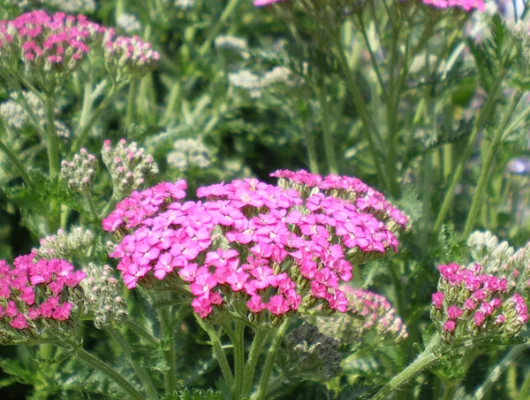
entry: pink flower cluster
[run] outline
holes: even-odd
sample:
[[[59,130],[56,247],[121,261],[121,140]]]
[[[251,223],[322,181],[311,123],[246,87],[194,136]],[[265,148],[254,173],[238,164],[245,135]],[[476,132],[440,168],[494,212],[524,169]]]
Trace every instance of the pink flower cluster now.
[[[327,317],[317,317],[316,324],[327,335],[339,341],[341,346],[349,346],[353,345],[357,346],[364,342],[369,346],[373,344],[373,340],[380,342],[386,340],[394,342],[398,342],[404,339],[408,336],[407,329],[388,300],[382,296],[372,292],[362,289],[354,289],[344,284],[341,288],[344,292],[348,300],[347,312],[343,314],[337,314]]]
[[[50,319],[57,321],[65,321],[69,319],[73,304],[65,300],[68,296],[68,291],[77,288],[79,284],[86,276],[84,272],[74,271],[74,267],[67,261],[56,259],[48,260],[42,259],[35,262],[33,253],[28,255],[17,257],[13,263],[14,268],[10,267],[4,260],[0,260],[0,321],[4,324],[8,324],[13,328],[19,330],[27,329],[40,320]]]
[[[158,280],[165,280],[185,285],[193,297],[192,307],[203,319],[212,312],[214,306],[231,305],[235,297],[245,299],[247,311],[257,314],[267,309],[270,314],[279,316],[289,312],[314,306],[319,301],[333,310],[345,312],[349,303],[339,284],[352,278],[352,263],[361,262],[372,255],[383,254],[388,249],[397,250],[398,241],[390,228],[369,212],[363,211],[350,201],[321,193],[315,188],[310,196],[305,198],[297,190],[270,185],[255,179],[246,179],[199,188],[196,195],[204,201],[180,202],[184,195],[185,182],[180,181],[175,184],[164,183],[142,192],[133,192],[130,198],[123,200],[103,222],[103,229],[113,232],[124,228],[127,234],[115,248],[110,256],[120,259],[118,267],[128,288],[133,288],[139,283],[152,283],[151,275]]]
[[[435,7],[444,9],[453,7],[460,8],[464,9],[466,11],[470,11],[476,9],[480,11],[484,11],[485,7],[484,0],[423,0],[423,3],[434,6]]]
[[[521,328],[528,320],[528,310],[523,297],[517,293],[512,293],[515,285],[505,278],[486,273],[480,265],[473,264],[466,268],[455,263],[451,264],[438,266],[441,276],[439,284],[439,291],[432,295],[432,302],[431,317],[440,323],[443,330],[448,334],[453,334],[458,327],[462,327],[460,334],[470,333],[474,335],[482,331],[494,331],[510,336],[517,334]]]
[[[0,21],[0,53],[3,57],[9,54],[15,55],[19,53],[25,61],[31,64],[41,65],[45,64],[57,66],[67,66],[71,63],[75,64],[89,52],[91,42],[109,31],[105,28],[88,20],[85,16],[69,16],[60,12],[50,15],[44,11],[33,11],[21,15],[10,21]]]
[[[280,170],[270,175],[279,178],[279,186],[292,186],[306,195],[315,188],[322,192],[327,196],[338,197],[353,202],[356,208],[359,210],[372,213],[378,218],[384,221],[392,221],[403,229],[407,229],[408,219],[401,211],[394,207],[387,201],[382,193],[378,192],[357,178],[332,174],[325,177],[302,170],[295,172],[284,170]]]
[[[484,0],[422,0],[424,4],[431,5],[435,7],[444,9],[446,8],[455,7],[464,9],[465,11],[469,11],[475,9],[482,11],[484,11],[485,6],[484,4]],[[269,6],[278,3],[283,2],[288,0],[254,0],[254,6],[258,7]]]
[[[150,49],[150,44],[144,43],[137,38],[114,37],[114,28],[107,28],[90,21],[83,15],[72,16],[59,12],[50,15],[44,11],[40,10],[26,13],[12,20],[6,20],[0,21],[0,56],[6,62],[11,60],[16,62],[20,59],[28,66],[38,68],[44,71],[72,71],[86,55],[93,49],[97,51],[106,49],[120,59],[120,63],[139,64],[143,66],[159,58],[159,54]]]
[[[375,329],[380,337],[389,334],[397,341],[407,337],[407,329],[400,318],[398,317],[394,308],[385,297],[369,291],[361,289],[355,289],[345,286],[343,288],[349,301],[349,305],[348,312],[356,316],[361,316],[363,319],[363,331],[371,329]]]

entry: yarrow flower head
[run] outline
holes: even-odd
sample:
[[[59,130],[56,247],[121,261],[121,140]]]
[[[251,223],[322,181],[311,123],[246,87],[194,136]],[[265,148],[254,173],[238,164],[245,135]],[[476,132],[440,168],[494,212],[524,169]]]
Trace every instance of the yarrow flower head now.
[[[194,138],[190,138],[186,139],[179,139],[174,142],[173,148],[174,150],[167,155],[168,164],[180,171],[184,172],[192,168],[196,168],[203,169],[208,168],[211,164],[211,155],[210,151],[200,139]]]
[[[20,72],[30,76],[41,88],[51,89],[60,84],[64,77],[76,69],[86,59],[89,53],[105,53],[108,70],[113,71],[119,80],[126,73],[141,75],[159,59],[159,54],[150,49],[150,44],[142,42],[138,37],[115,37],[114,29],[105,27],[90,21],[84,15],[70,16],[61,11],[53,14],[40,10],[25,13],[12,20],[0,21],[0,64],[15,76]]]
[[[85,293],[87,311],[91,313],[94,317],[94,325],[99,329],[105,328],[124,320],[128,316],[125,299],[121,297],[122,287],[118,279],[113,276],[113,269],[107,265],[103,267],[90,263],[84,271],[88,276],[80,283]]]
[[[89,192],[99,169],[99,165],[97,159],[94,155],[88,153],[83,147],[79,153],[74,156],[72,161],[70,162],[63,160],[61,164],[61,178],[67,182],[70,189],[83,193]]]
[[[51,235],[41,239],[39,248],[34,250],[37,258],[44,258],[50,260],[55,258],[68,259],[86,251],[90,247],[95,244],[96,236],[93,231],[80,227],[76,227],[67,232],[61,229],[54,235]]]
[[[482,266],[474,263],[466,267],[455,263],[437,266],[441,276],[438,285],[438,291],[432,295],[431,317],[442,333],[442,337],[446,342],[450,342],[457,338],[462,339],[476,336],[480,334],[493,334],[508,338],[517,335],[528,320],[528,310],[524,299],[520,293],[515,292],[519,278],[519,274],[512,274],[505,276],[498,273],[493,274]]]
[[[338,314],[328,317],[317,317],[316,323],[330,336],[338,340],[342,348],[365,343],[369,344],[375,342],[399,342],[407,338],[407,328],[392,306],[385,297],[363,289],[353,289],[345,285],[342,289],[345,293],[348,300],[348,308],[346,313],[342,314]]]
[[[163,183],[124,199],[103,222],[103,229],[116,233],[121,240],[110,255],[120,260],[118,266],[127,287],[132,289],[138,284],[148,287],[169,286],[192,296],[192,308],[203,318],[211,315],[213,311],[228,308],[255,323],[277,323],[282,316],[296,311],[306,315],[314,312],[347,311],[348,299],[338,285],[351,279],[353,265],[383,254],[390,249],[397,251],[398,241],[394,232],[398,225],[384,220],[388,217],[381,211],[371,212],[370,206],[359,208],[356,202],[321,192],[315,187],[309,197],[295,189],[270,185],[255,179],[247,179],[198,188],[197,195],[202,201],[182,202],[186,185],[182,180],[175,184]],[[332,188],[330,178],[314,177]]]
[[[46,260],[42,259],[35,262],[33,253],[15,259],[12,267],[0,259],[0,344],[12,344],[35,340],[45,337],[58,339],[69,336],[75,326],[74,316],[82,297],[82,291],[79,285],[86,275],[81,271],[75,271],[73,266],[69,262],[59,259]]]
[[[158,172],[158,166],[154,161],[152,156],[145,154],[145,150],[132,141],[129,145],[125,139],[121,139],[113,149],[110,140],[105,140],[102,151],[102,157],[103,161],[110,173],[113,181],[114,188],[118,193],[126,195],[143,186],[146,180],[153,178]]]

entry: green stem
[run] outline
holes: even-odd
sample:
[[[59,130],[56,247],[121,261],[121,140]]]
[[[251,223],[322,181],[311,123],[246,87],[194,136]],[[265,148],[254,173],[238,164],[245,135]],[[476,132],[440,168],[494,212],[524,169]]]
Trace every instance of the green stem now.
[[[155,337],[144,328],[134,321],[132,320],[127,319],[121,322],[125,325],[132,331],[137,335],[145,339],[151,344],[155,346],[159,346],[160,345],[160,341],[159,339]]]
[[[479,133],[482,129],[487,121],[491,116],[491,111],[498,93],[501,87],[502,82],[506,74],[506,70],[501,68],[488,96],[485,106],[482,109],[477,122],[474,126],[463,152],[462,156],[459,161],[448,188],[447,187],[443,202],[433,227],[432,234],[437,235],[443,223],[451,205],[455,194],[456,187],[463,173],[467,161],[471,155],[474,148],[476,139]]]
[[[433,352],[434,348],[439,344],[440,340],[439,335],[431,340],[430,344],[420,356],[411,364],[400,373],[397,375],[378,392],[371,400],[381,400],[385,399],[419,373],[435,364],[440,357]]]
[[[248,397],[251,391],[255,373],[256,366],[261,354],[261,351],[270,334],[270,332],[266,330],[256,330],[254,338],[250,350],[249,355],[245,369],[245,373],[243,385],[243,390],[241,394],[242,398]]]
[[[222,13],[219,19],[210,31],[207,36],[205,40],[201,46],[199,50],[199,58],[202,58],[208,51],[210,49],[211,43],[218,34],[223,25],[234,11],[239,3],[240,0],[230,0],[230,1],[225,8]]]
[[[26,184],[27,188],[32,186],[30,177],[25,168],[21,162],[15,154],[0,140],[0,149],[12,163],[15,168],[18,172]]]
[[[159,397],[158,391],[151,376],[142,363],[135,359],[134,350],[123,335],[115,329],[108,329],[107,331],[109,335],[113,338],[120,348],[128,360],[142,384],[146,391],[150,399],[158,399]]]
[[[234,363],[235,381],[234,394],[236,399],[240,398],[243,390],[243,386],[245,371],[245,343],[244,330],[245,326],[241,321],[236,321],[235,324],[236,325],[235,332],[235,340],[237,340],[233,343],[234,349]]]
[[[523,383],[519,392],[519,394],[516,400],[527,400],[530,396],[530,374],[527,374],[527,375]]]
[[[458,389],[460,384],[460,380],[457,380],[453,381],[444,381],[443,384],[444,390],[442,400],[453,400],[456,393]]]
[[[201,318],[196,315],[196,319],[199,325],[208,335],[210,339],[215,357],[217,360],[221,369],[223,376],[228,387],[232,387],[234,382],[234,378],[224,351],[222,344],[218,335],[211,326],[207,325]]]
[[[161,126],[166,126],[173,116],[178,113],[177,107],[179,103],[180,99],[181,89],[181,85],[178,80],[173,86],[170,91],[169,98],[165,112],[161,122]]]
[[[58,175],[60,168],[59,152],[58,147],[58,142],[55,127],[55,99],[53,95],[46,94],[45,99],[46,125],[47,137],[47,144],[49,167],[49,173],[52,178]]]
[[[126,129],[134,122],[136,103],[136,97],[138,81],[135,79],[130,82],[129,89],[127,105],[125,124]]]
[[[318,174],[319,170],[316,151],[314,141],[312,135],[312,133],[308,130],[304,121],[301,128],[303,133],[307,150],[308,158],[309,160],[310,172]]]
[[[324,145],[330,173],[336,174],[338,171],[337,160],[334,148],[333,141],[333,137],[329,117],[329,109],[326,96],[326,85],[324,79],[322,79],[322,82],[318,91],[318,95],[321,111],[322,125],[324,136]]]
[[[162,337],[165,343],[164,356],[166,360],[166,366],[167,368],[164,373],[165,389],[166,393],[172,393],[176,390],[177,384],[175,341],[174,329],[172,329],[173,325],[170,320],[171,316],[170,309],[164,308],[159,311]]]
[[[100,117],[107,107],[111,104],[119,89],[118,86],[113,85],[110,90],[102,101],[84,125],[80,125],[76,134],[77,137],[72,145],[71,152],[69,153],[73,154],[77,153],[83,144],[89,132],[92,127]]]
[[[478,182],[472,201],[470,210],[465,224],[463,236],[466,237],[470,234],[474,226],[477,215],[481,202],[484,197],[484,190],[489,174],[490,168],[504,132],[523,94],[522,92],[518,92],[514,96],[510,104],[508,109],[505,113],[501,122],[494,134],[491,142],[485,152],[485,156],[482,164]]]
[[[521,344],[513,347],[510,351],[498,365],[494,367],[490,374],[479,388],[475,392],[473,398],[475,400],[480,400],[484,398],[489,392],[493,386],[499,379],[506,369],[510,366],[513,361],[517,358],[526,350],[530,348],[528,344]],[[520,393],[519,398],[522,398]],[[521,399],[526,399],[526,396]]]
[[[99,220],[99,218],[93,199],[91,192],[88,192],[84,194],[84,197],[86,201],[89,208],[90,213],[95,222]]]
[[[345,75],[347,87],[351,94],[360,118],[363,124],[363,131],[366,137],[376,170],[379,182],[384,183],[386,182],[385,177],[381,168],[379,157],[374,140],[380,140],[380,136],[373,121],[369,116],[363,97],[356,83],[347,61],[340,37],[338,35],[334,35],[332,31],[329,32],[335,42],[337,47],[339,58],[339,62],[341,69]]]
[[[89,364],[93,368],[98,370],[107,376],[126,392],[130,397],[131,399],[140,400],[145,400],[145,396],[144,396],[129,383],[122,375],[118,373],[112,368],[104,362],[95,356],[81,348],[76,351],[76,355],[82,360]]]
[[[266,398],[268,385],[273,368],[276,355],[285,334],[287,330],[290,320],[286,319],[279,328],[274,335],[271,345],[268,351],[267,356],[264,367],[261,377],[257,395],[256,396],[256,400],[263,400]]]

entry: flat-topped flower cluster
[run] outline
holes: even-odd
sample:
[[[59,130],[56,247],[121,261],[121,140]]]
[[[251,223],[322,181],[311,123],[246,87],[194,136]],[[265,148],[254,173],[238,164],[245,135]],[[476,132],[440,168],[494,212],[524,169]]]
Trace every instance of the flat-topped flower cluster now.
[[[35,253],[17,257],[13,263],[13,267],[9,266],[4,260],[0,260],[0,316],[1,326],[0,341],[11,342],[12,338],[17,336],[14,332],[10,332],[8,326],[16,330],[24,331],[31,336],[41,336],[43,329],[53,321],[63,322],[69,320],[74,304],[70,300],[80,288],[79,283],[87,276],[81,271],[75,271],[73,266],[65,260],[55,259],[48,260],[42,259],[35,261]]]
[[[67,72],[73,71],[86,56],[92,51],[105,53],[107,64],[111,66],[117,65],[125,68],[143,70],[159,60],[159,54],[151,49],[151,45],[142,41],[139,37],[115,37],[115,32],[113,28],[107,28],[90,21],[83,15],[73,16],[60,12],[49,14],[41,9],[23,14],[12,20],[0,21],[0,57],[2,65],[12,69],[18,69],[19,61],[23,62],[26,72],[46,73]],[[40,77],[41,83],[45,83],[44,77]]]
[[[472,264],[467,267],[453,263],[451,264],[438,266],[441,276],[438,287],[439,291],[432,295],[431,317],[440,324],[444,334],[444,338],[448,341],[455,337],[475,336],[483,332],[494,333],[507,337],[514,337],[528,321],[528,310],[522,295],[513,291],[517,286],[519,273],[516,269],[507,277],[488,273],[478,264]]]
[[[318,308],[345,312],[349,302],[339,285],[351,279],[353,265],[384,253],[389,249],[397,251],[398,241],[394,232],[399,225],[405,226],[407,218],[387,203],[383,196],[356,179],[332,175],[325,178],[302,171],[298,172],[279,171],[272,176],[282,176],[280,186],[274,186],[252,178],[198,188],[197,195],[202,201],[184,201],[186,182],[163,183],[141,192],[136,192],[118,204],[116,209],[103,222],[103,228],[123,237],[110,256],[120,259],[118,267],[128,288],[133,289],[137,284],[156,285],[156,280],[162,280],[178,289],[184,288],[193,297],[192,308],[203,318],[211,314],[215,307],[226,308],[247,318],[247,314],[281,316],[293,310],[307,313]]]

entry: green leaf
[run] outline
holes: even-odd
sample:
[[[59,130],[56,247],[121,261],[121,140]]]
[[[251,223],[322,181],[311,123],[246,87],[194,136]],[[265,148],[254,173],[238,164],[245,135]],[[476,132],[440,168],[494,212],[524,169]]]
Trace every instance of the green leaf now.
[[[161,400],[223,400],[222,393],[219,391],[215,391],[211,389],[205,390],[199,389],[195,389],[191,390],[186,388],[184,389],[178,390],[161,398]]]

